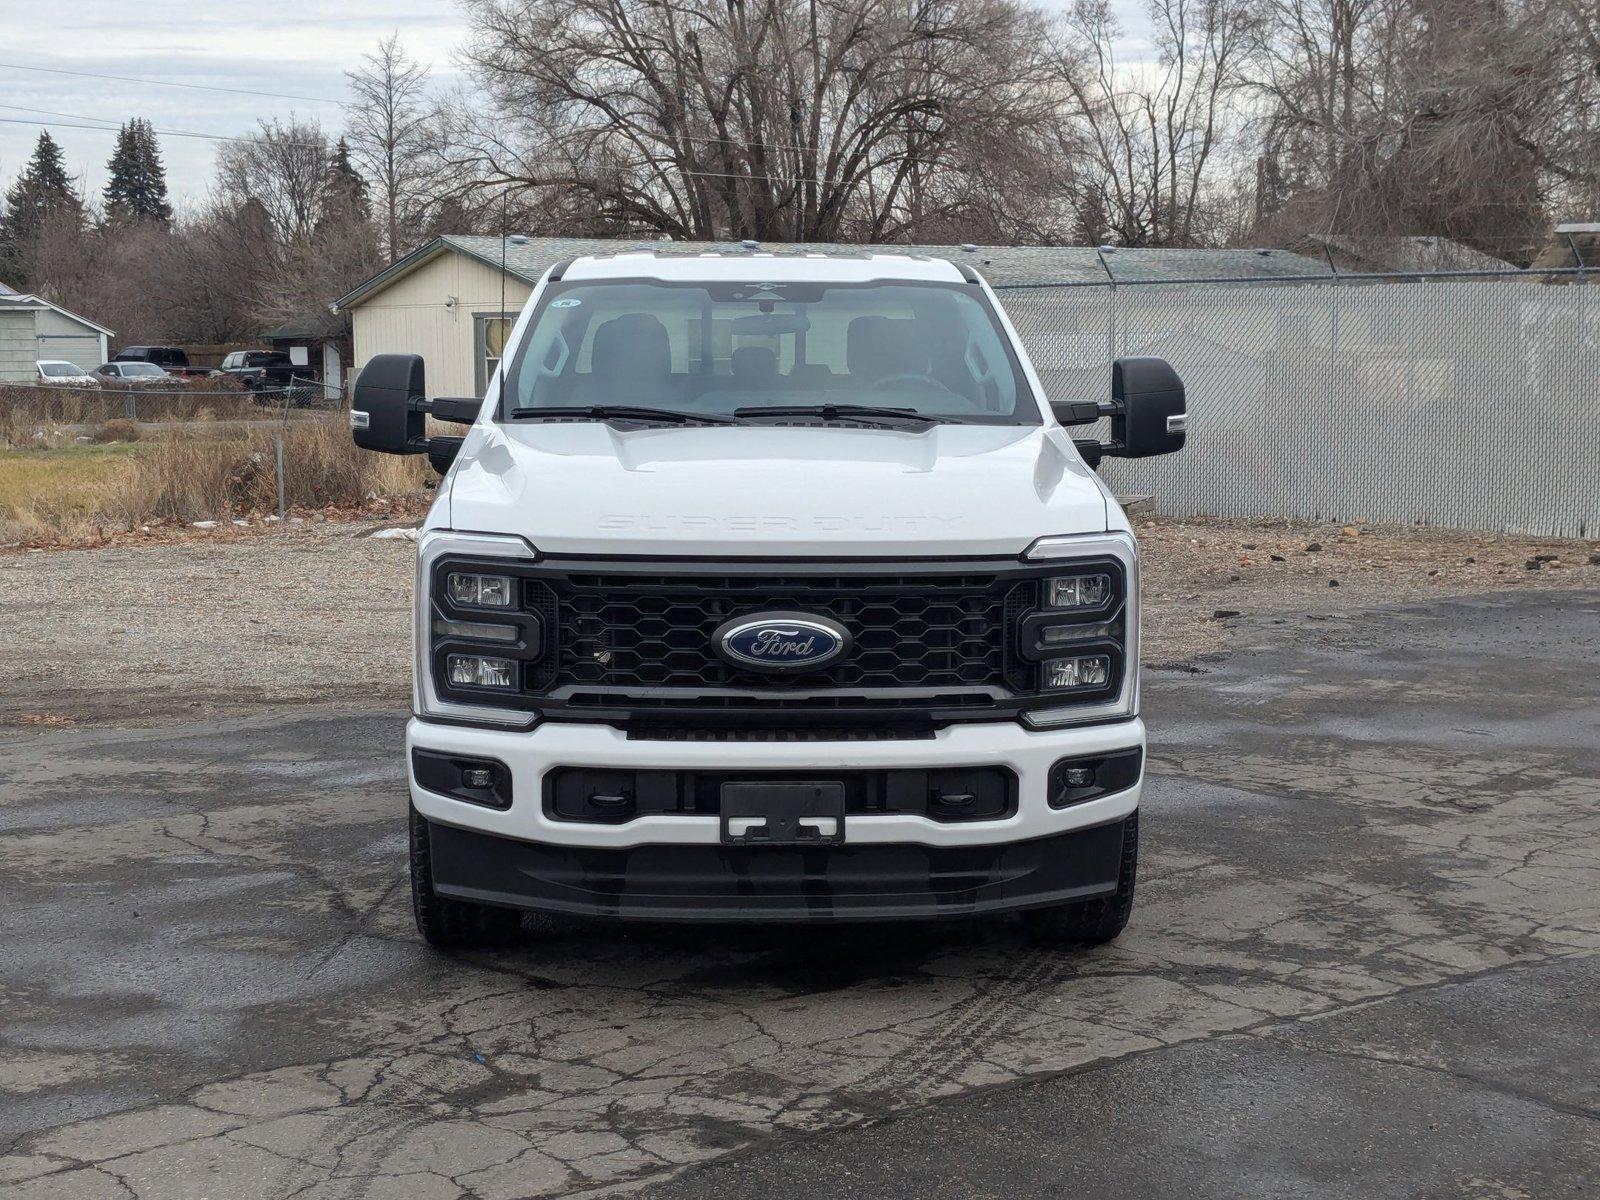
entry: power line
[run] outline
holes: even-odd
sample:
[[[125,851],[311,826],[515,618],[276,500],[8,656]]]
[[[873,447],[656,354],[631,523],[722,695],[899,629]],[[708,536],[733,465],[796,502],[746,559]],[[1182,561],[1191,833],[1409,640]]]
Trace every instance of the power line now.
[[[0,69],[21,70],[126,82],[263,97],[345,105],[348,101],[322,97],[205,85],[146,77],[139,77],[56,68],[42,67],[0,62]]]
[[[97,124],[87,124],[64,120],[47,121],[22,118],[0,117],[0,123],[24,125],[43,128],[67,128],[116,133],[120,131],[121,125],[102,118],[82,118],[82,120],[101,122]],[[233,143],[254,141],[258,138],[253,135],[223,135],[174,130],[152,127],[152,132],[160,136],[181,137]],[[324,145],[312,142],[285,142],[280,144],[298,147],[326,149]],[[12,105],[0,105],[0,107],[25,111],[44,112]]]

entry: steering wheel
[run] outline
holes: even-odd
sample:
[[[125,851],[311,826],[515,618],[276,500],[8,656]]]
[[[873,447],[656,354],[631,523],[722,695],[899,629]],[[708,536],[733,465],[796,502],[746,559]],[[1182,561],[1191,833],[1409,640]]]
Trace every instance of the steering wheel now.
[[[918,382],[932,385],[951,395],[960,395],[940,380],[924,373],[907,371],[897,373],[882,377],[874,381],[874,386],[879,386],[902,382]]]

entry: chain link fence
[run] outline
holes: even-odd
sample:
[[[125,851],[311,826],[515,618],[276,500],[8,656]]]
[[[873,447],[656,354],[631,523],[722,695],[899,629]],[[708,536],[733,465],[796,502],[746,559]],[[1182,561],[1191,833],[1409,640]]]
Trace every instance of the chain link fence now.
[[[345,398],[341,388],[310,378],[294,378],[285,382],[247,386],[225,378],[199,376],[188,380],[166,379],[146,383],[109,380],[100,384],[29,384],[0,386],[0,416],[13,424],[29,422],[55,427],[91,427],[115,420],[166,426],[206,420],[274,420],[286,413],[337,413],[343,411]]]
[[[1600,537],[1600,304],[1582,271],[1525,272],[1086,284],[997,287],[1053,400],[1108,398],[1111,361],[1122,356],[1153,355],[1169,359],[1186,383],[1192,422],[1184,453],[1147,460],[1106,460],[1101,472],[1120,494],[1148,494],[1164,514],[1380,521],[1572,537]],[[1103,425],[1075,431],[1080,437],[1108,436]]]

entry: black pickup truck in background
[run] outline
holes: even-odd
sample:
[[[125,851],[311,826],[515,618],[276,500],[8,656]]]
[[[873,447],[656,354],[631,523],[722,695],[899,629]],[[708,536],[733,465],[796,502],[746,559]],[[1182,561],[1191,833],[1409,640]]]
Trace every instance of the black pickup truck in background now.
[[[232,351],[222,361],[218,373],[236,378],[253,394],[257,403],[264,405],[287,402],[294,407],[307,407],[317,403],[324,392],[307,367],[294,365],[288,354],[280,351],[244,351]]]
[[[297,371],[288,354],[280,351],[233,351],[222,360],[219,373],[235,377],[252,389],[265,386],[286,387],[295,381]],[[298,372],[301,379],[308,377],[309,372],[302,367]]]
[[[145,362],[158,366],[169,374],[193,378],[207,376],[212,373],[207,369],[191,366],[186,352],[182,348],[167,346],[128,346],[120,350],[112,357],[111,362]]]

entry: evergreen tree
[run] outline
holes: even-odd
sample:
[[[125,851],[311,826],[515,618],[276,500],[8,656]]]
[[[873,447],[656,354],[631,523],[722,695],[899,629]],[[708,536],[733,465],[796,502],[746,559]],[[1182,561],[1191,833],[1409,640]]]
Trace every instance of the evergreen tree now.
[[[60,148],[47,131],[42,131],[28,165],[7,193],[5,199],[5,222],[0,227],[0,268],[12,282],[28,282],[32,276],[30,247],[33,240],[46,224],[57,219],[64,219],[74,224],[82,224],[83,203],[66,172]]]
[[[135,118],[121,128],[108,168],[110,178],[105,193],[107,222],[113,224],[149,221],[169,226],[172,217],[163,165],[153,129],[149,121]]]
[[[367,183],[352,162],[347,139],[341,137],[329,159],[324,186],[323,213],[328,216],[366,221],[371,217]]]

